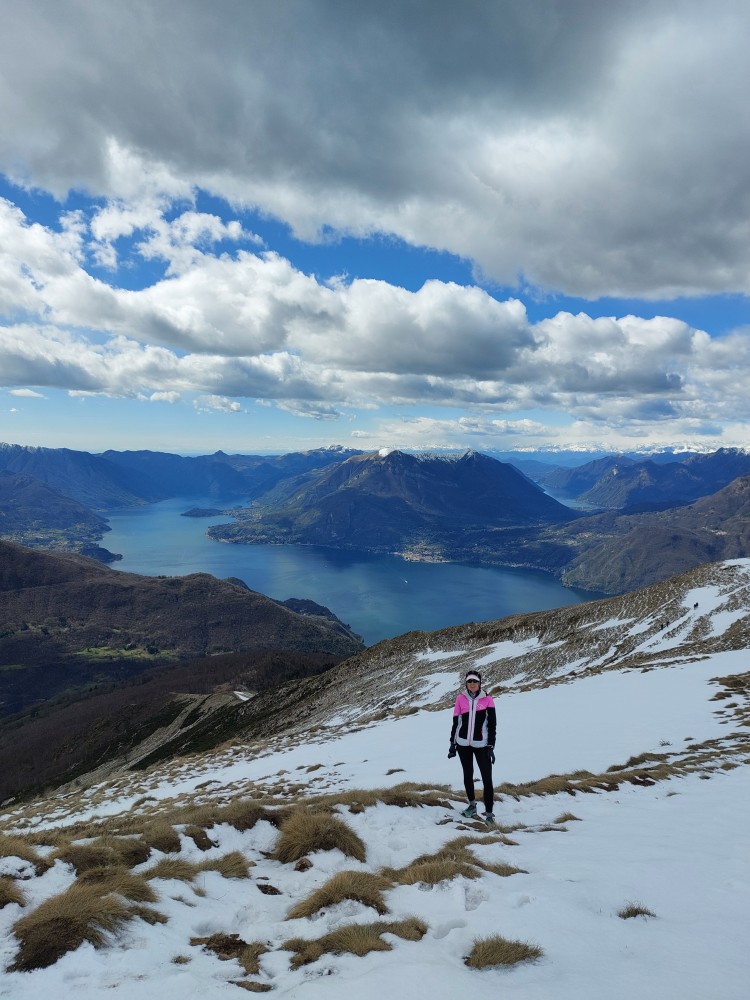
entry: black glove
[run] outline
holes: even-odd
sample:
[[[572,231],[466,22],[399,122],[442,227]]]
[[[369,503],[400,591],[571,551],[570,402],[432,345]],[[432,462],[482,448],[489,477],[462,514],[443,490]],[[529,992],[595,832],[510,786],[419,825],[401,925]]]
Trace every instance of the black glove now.
[[[493,746],[489,746],[487,747],[490,760],[490,761],[493,765],[495,762],[495,757],[494,748]]]
[[[452,742],[449,749],[448,756],[449,759],[456,756],[457,752],[456,744]]]

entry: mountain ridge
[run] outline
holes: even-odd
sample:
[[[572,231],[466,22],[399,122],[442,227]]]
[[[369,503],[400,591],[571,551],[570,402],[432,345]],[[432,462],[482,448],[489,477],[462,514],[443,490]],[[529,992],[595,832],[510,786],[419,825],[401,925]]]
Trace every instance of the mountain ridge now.
[[[204,572],[180,577],[146,577],[114,570],[83,556],[31,550],[0,539],[0,662],[7,667],[0,672],[0,700],[11,698],[12,711],[74,683],[86,685],[96,674],[133,673],[158,663],[233,651],[293,649],[347,655],[362,647],[361,640],[330,611],[308,600],[287,605],[252,590],[238,580],[220,580]]]
[[[209,536],[222,541],[264,541],[328,545],[383,551],[418,553],[425,547],[438,549],[466,527],[476,530],[573,520],[577,515],[547,495],[513,467],[472,451],[452,459],[387,450],[356,455],[330,468],[283,484],[281,489],[259,498],[252,509],[233,511],[237,519],[233,524],[210,527]]]

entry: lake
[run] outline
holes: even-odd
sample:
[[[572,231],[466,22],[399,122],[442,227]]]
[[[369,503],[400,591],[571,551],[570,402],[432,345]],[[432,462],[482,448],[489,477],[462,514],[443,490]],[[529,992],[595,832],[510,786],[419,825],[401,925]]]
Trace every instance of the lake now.
[[[237,577],[253,589],[276,599],[309,598],[329,608],[369,644],[413,630],[434,630],[457,624],[501,618],[511,614],[548,609],[594,599],[596,595],[565,587],[552,576],[534,571],[449,563],[436,564],[407,562],[396,557],[307,546],[223,544],[212,540],[204,534],[209,526],[231,520],[224,515],[205,519],[179,516],[192,507],[215,508],[226,504],[213,498],[183,497],[140,508],[129,508],[107,513],[111,529],[100,543],[113,552],[122,553],[123,559],[113,564],[114,569],[148,575],[182,575],[205,571],[220,578]]]

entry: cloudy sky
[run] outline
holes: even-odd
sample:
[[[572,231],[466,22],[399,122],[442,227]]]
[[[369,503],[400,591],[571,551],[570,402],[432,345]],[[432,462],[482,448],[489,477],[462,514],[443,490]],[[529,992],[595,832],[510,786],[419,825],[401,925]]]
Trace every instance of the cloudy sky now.
[[[667,446],[707,449],[750,444],[750,59],[750,6],[743,0],[617,0],[397,0],[367,5],[341,0],[25,0],[0,0],[0,429],[2,441],[92,450],[145,447],[182,452],[283,451],[339,443],[353,447],[631,450]]]

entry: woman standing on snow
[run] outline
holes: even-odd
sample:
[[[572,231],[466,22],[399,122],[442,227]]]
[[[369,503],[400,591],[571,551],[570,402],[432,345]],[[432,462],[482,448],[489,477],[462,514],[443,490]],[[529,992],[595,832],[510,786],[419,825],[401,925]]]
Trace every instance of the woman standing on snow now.
[[[454,706],[448,758],[458,755],[462,765],[465,788],[469,804],[462,814],[469,819],[477,816],[475,797],[473,766],[476,758],[483,784],[483,798],[485,809],[484,820],[489,827],[494,824],[494,795],[492,769],[496,731],[496,711],[492,697],[481,688],[481,674],[475,670],[469,670],[465,677],[466,691],[459,693]]]

